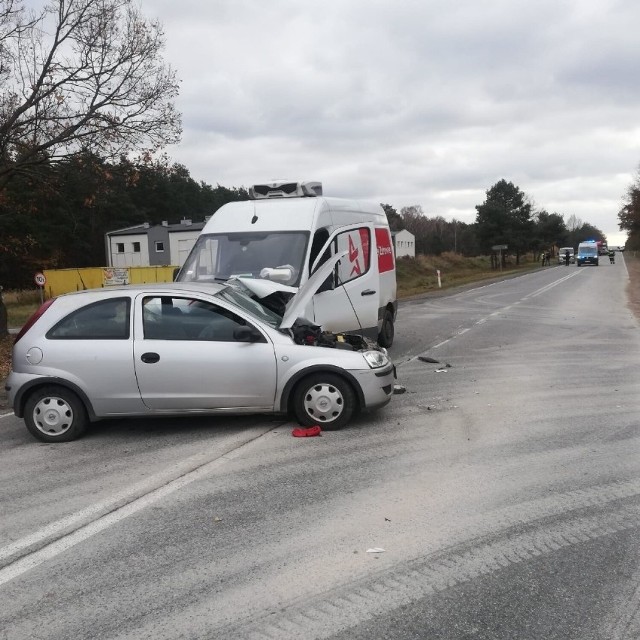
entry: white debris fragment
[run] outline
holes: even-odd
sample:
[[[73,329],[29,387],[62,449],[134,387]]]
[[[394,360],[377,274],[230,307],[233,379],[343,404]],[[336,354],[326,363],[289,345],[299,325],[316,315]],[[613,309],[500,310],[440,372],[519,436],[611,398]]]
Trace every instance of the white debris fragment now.
[[[366,553],[382,553],[386,551],[382,548],[371,548],[366,550]]]

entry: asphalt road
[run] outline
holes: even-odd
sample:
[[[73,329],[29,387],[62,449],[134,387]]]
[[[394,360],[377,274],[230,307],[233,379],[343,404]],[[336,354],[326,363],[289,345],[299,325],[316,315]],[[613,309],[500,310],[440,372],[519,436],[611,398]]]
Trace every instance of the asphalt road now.
[[[403,303],[392,353],[406,391],[380,412],[363,416],[343,431],[306,439],[291,438],[292,424],[263,417],[113,422],[96,424],[85,438],[62,446],[34,442],[20,421],[8,414],[0,418],[0,639],[110,638],[433,639],[635,639],[640,637],[640,455],[640,327],[625,305],[626,270],[622,258],[615,265],[556,267],[456,294]]]

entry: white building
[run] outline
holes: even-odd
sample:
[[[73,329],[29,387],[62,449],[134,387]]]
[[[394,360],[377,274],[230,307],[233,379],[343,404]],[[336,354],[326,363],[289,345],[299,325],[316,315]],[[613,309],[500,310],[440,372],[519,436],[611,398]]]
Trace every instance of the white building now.
[[[415,236],[410,232],[406,230],[399,231],[393,232],[392,233],[393,244],[396,258],[408,256],[409,257],[415,257]]]
[[[197,223],[185,218],[178,224],[169,224],[167,220],[158,225],[151,225],[147,223],[105,233],[107,267],[154,266],[182,266],[201,231],[206,221]]]

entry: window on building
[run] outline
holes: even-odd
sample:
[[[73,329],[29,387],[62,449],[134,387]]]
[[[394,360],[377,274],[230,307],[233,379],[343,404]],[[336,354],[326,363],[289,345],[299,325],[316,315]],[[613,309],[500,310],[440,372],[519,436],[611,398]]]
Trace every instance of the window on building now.
[[[155,244],[155,251],[158,252],[164,252],[164,242],[160,241],[156,241]]]
[[[141,251],[141,247],[140,242],[132,242],[133,252],[138,253]]]
[[[116,243],[116,249],[117,253],[123,253],[125,252],[124,243]]]

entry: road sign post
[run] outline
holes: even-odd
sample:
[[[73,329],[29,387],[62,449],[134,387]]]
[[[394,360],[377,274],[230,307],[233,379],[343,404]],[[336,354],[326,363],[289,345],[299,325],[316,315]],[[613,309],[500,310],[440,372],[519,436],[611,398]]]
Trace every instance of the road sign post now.
[[[35,283],[40,289],[40,303],[43,304],[44,300],[43,289],[46,283],[46,278],[44,274],[39,272],[34,275],[34,279]]]
[[[494,251],[498,251],[499,253],[499,258],[500,270],[501,272],[503,268],[502,261],[502,251],[506,250],[509,246],[505,244],[506,245],[496,245],[492,246],[492,250]]]

